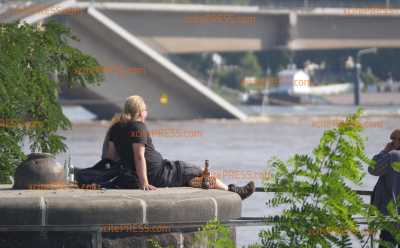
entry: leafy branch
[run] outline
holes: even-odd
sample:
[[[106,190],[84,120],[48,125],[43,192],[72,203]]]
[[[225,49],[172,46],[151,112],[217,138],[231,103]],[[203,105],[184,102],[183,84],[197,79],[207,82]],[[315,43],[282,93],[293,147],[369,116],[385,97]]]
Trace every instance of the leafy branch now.
[[[41,152],[56,153],[66,151],[67,147],[64,143],[65,138],[57,134],[57,130],[70,128],[71,124],[64,114],[58,100],[61,85],[64,84],[68,87],[78,86],[85,87],[89,85],[98,84],[104,79],[103,74],[99,73],[87,75],[77,75],[72,72],[81,67],[94,68],[98,66],[96,59],[70,46],[67,41],[73,40],[78,41],[77,37],[73,36],[70,30],[57,22],[50,21],[41,27],[33,25],[14,23],[0,24],[0,121],[5,124],[0,127],[0,183],[9,183],[9,176],[13,175],[16,165],[26,158],[21,148],[25,137],[31,142],[29,147],[32,152]],[[39,125],[24,125],[29,122]]]
[[[275,158],[269,161],[275,173],[274,180],[264,183],[267,191],[273,190],[277,191],[273,198],[267,202],[267,207],[285,207],[281,215],[271,216],[267,219],[273,224],[271,228],[260,233],[263,245],[267,247],[351,247],[351,235],[356,236],[360,241],[364,240],[354,216],[368,216],[365,205],[360,197],[349,186],[350,182],[359,186],[364,175],[362,169],[363,164],[372,164],[364,153],[364,140],[360,136],[363,127],[359,121],[362,111],[358,110],[355,114],[350,116],[335,129],[325,131],[318,146],[314,149],[312,155],[295,155],[286,162]]]

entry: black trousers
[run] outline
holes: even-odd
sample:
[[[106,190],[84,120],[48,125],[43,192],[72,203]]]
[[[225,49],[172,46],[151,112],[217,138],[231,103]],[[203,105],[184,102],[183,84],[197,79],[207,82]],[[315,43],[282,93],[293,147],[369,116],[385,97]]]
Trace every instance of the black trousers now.
[[[124,189],[139,189],[139,180],[137,175],[131,170],[124,168],[123,164],[110,161],[111,160],[103,159],[93,167],[76,171],[76,178],[79,184],[90,184],[95,183],[105,188]],[[157,175],[148,175],[150,184],[157,187],[177,187],[188,186],[189,181],[195,177],[202,175],[202,169],[194,164],[179,160],[174,161],[163,159],[161,167]],[[111,168],[106,168],[106,163],[111,163]]]
[[[184,161],[178,160],[172,161],[167,159],[163,159],[162,167],[158,175],[154,178],[150,179],[152,185],[159,187],[177,187],[188,186],[189,181],[195,177],[202,175],[202,169],[195,165]]]

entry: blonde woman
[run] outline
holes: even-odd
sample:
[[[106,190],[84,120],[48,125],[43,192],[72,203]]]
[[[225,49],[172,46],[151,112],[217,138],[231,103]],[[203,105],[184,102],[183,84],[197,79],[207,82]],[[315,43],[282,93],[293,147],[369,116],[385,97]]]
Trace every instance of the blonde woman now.
[[[123,113],[120,114],[113,118],[112,124],[106,135],[103,147],[103,159],[110,159],[114,161],[121,160],[127,172],[125,182],[126,188],[139,188],[145,190],[155,190],[159,187],[178,187],[183,186],[200,187],[199,181],[203,171],[201,168],[183,161],[172,161],[163,158],[161,154],[156,150],[152,142],[152,139],[145,123],[148,114],[145,102],[140,96],[136,95],[127,98],[125,104]],[[210,176],[210,188],[232,191],[239,194],[242,199],[244,199],[251,195],[255,189],[254,182],[250,182],[242,188],[230,183],[229,187],[215,177]]]

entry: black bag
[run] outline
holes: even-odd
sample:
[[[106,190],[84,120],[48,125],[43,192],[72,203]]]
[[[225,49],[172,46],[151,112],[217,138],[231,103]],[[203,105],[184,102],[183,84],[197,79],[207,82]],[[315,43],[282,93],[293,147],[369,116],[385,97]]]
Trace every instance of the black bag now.
[[[76,180],[79,186],[95,184],[102,188],[139,188],[137,176],[125,169],[122,162],[117,162],[107,159],[102,159],[92,167],[84,169],[76,169],[75,174]]]

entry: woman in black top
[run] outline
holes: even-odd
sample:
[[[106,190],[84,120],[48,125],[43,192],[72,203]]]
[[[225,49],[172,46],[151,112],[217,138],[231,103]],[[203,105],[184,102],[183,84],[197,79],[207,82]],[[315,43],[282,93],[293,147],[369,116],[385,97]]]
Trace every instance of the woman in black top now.
[[[123,113],[113,118],[112,124],[106,135],[103,147],[103,158],[107,158],[116,161],[122,161],[126,170],[131,172],[130,179],[131,183],[129,188],[140,188],[144,190],[155,190],[159,187],[169,187],[190,186],[195,187],[199,186],[194,182],[202,175],[202,169],[196,166],[183,161],[172,161],[163,158],[161,154],[156,150],[152,142],[152,139],[145,123],[147,112],[146,106],[143,100],[140,96],[135,95],[127,98],[125,104]],[[253,193],[255,189],[254,182],[250,182],[243,187],[239,187],[233,184],[227,186],[217,178],[211,176],[210,181],[210,187],[218,189],[227,190],[238,193],[242,199],[246,198]]]

